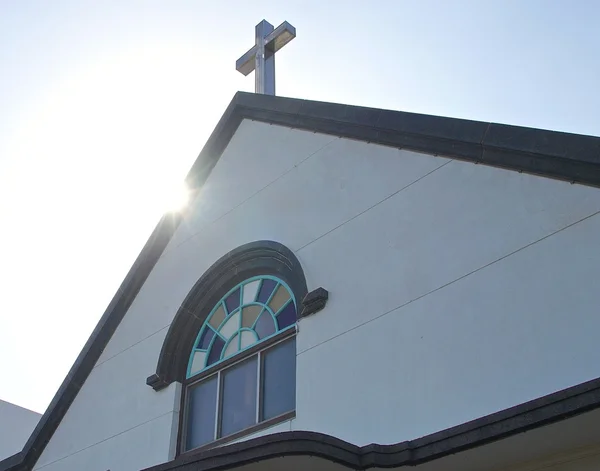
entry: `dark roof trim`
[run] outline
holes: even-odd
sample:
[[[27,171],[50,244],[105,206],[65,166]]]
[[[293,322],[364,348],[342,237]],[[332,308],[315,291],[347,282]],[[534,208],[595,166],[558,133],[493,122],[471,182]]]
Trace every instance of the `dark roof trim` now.
[[[600,138],[595,137],[393,111],[238,92],[230,103],[185,179],[190,188],[196,190],[202,186],[243,119],[249,119],[423,152],[436,154],[600,187]],[[18,471],[31,469],[37,460],[137,294],[158,259],[161,255],[181,220],[181,216],[167,215],[162,218],[120,287],[28,441],[21,452],[0,462],[0,471]]]
[[[410,113],[245,93],[238,93],[234,99],[237,104],[237,113],[245,118],[380,144],[450,157],[594,186],[600,186],[600,138],[559,132]]]
[[[417,465],[480,446],[572,417],[600,407],[600,378],[593,380],[455,427],[414,440],[390,445],[372,444],[360,447],[325,434],[301,431],[276,433],[239,443],[210,450],[182,455],[173,461],[149,468],[143,471],[188,471],[200,469],[205,471],[229,469],[254,462],[285,456],[303,455],[320,457],[356,470],[365,470],[371,468],[388,468]]]

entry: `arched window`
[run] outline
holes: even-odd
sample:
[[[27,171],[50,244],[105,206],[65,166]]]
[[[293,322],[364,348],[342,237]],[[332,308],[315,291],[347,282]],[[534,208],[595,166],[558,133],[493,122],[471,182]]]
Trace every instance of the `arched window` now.
[[[272,276],[258,276],[244,281],[232,289],[215,305],[198,334],[188,363],[187,378],[194,376],[212,365],[252,346],[295,324],[296,320],[297,304],[289,287],[281,280]]]
[[[194,449],[216,445],[295,417],[296,365],[296,324],[298,319],[322,309],[327,299],[327,291],[320,288],[308,294],[305,277],[300,262],[288,248],[278,242],[263,240],[245,244],[224,255],[202,274],[184,299],[168,331],[159,356],[156,372],[147,378],[146,383],[158,391],[177,381],[183,385],[179,425],[177,454]]]
[[[297,302],[291,290],[283,280],[273,276],[264,275],[252,277],[243,281],[230,290],[216,303],[199,332],[190,355],[185,383],[184,442],[185,451],[253,429],[257,425],[285,420],[295,411],[295,384],[296,368],[295,327],[297,311]]]

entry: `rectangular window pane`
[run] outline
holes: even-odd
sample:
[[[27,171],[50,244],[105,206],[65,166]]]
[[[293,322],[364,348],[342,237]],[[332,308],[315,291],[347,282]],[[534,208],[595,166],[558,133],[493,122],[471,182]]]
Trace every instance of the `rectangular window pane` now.
[[[257,356],[254,357],[222,372],[222,392],[221,427],[220,436],[226,436],[246,428],[256,423],[257,391]]]
[[[198,447],[214,440],[215,421],[217,394],[217,376],[215,375],[209,379],[192,386],[188,389],[188,414],[187,421],[186,450]]]
[[[293,339],[283,342],[264,352],[263,357],[262,420],[267,420],[289,411],[295,410],[296,380],[296,346],[295,337]]]

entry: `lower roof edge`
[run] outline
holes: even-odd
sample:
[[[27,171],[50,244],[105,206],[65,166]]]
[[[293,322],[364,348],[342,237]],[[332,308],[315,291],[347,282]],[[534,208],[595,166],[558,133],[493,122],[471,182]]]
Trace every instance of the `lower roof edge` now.
[[[357,470],[366,470],[370,468],[394,468],[404,466],[414,466],[478,447],[571,418],[600,408],[600,377],[587,382],[460,425],[413,440],[389,445],[374,444],[357,446],[330,435],[308,431],[291,431],[271,434],[202,452],[189,452],[181,455],[172,461],[148,468],[143,471],[185,471],[189,469],[218,470],[231,469],[259,461],[288,456],[309,456],[318,457]]]

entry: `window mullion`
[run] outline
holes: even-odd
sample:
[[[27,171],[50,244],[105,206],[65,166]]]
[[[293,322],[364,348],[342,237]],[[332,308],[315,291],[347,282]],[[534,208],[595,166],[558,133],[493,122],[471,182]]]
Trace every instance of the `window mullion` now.
[[[222,378],[221,371],[218,371],[217,376],[217,383],[216,406],[215,418],[214,435],[215,440],[219,438],[219,426],[221,418],[220,416],[221,404],[221,395],[222,397],[221,390]]]
[[[261,418],[260,417],[261,409],[260,405],[261,403],[261,386],[262,380],[261,376],[262,370],[261,366],[262,360],[262,352],[259,351],[257,355],[257,383],[256,388],[257,386],[256,397],[256,423],[259,423]]]

